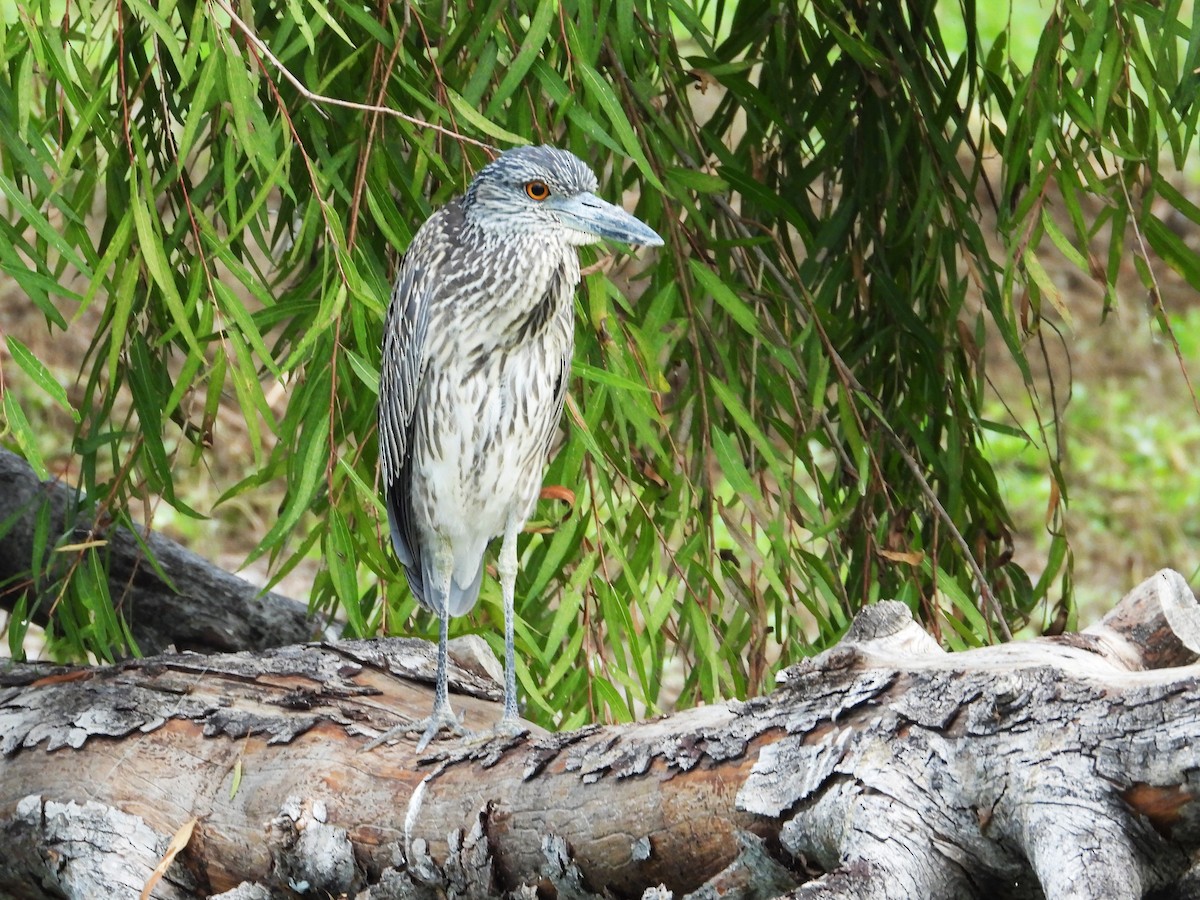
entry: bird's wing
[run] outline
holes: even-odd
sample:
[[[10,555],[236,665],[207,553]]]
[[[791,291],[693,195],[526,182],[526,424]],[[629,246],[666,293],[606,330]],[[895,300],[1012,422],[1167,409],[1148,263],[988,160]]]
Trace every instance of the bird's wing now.
[[[392,295],[385,324],[379,392],[379,427],[380,457],[391,536],[398,559],[406,569],[413,594],[422,602],[424,595],[419,540],[412,521],[411,492],[411,460],[417,398],[425,360],[425,347],[431,297],[423,267],[409,256],[405,256]]]
[[[567,393],[572,360],[570,350],[560,359],[560,370],[555,386],[554,402],[556,411],[553,418],[554,427],[550,429],[545,452],[549,453],[557,433],[557,427],[561,419]]]
[[[568,390],[574,343],[573,337],[574,319],[574,307],[571,299],[574,292],[574,285],[562,278],[561,274],[551,285],[551,289],[565,293],[565,301],[560,306],[563,323],[568,340],[566,347],[559,361],[560,367],[554,389],[554,397],[555,411],[546,441],[545,451],[548,456],[555,439],[565,403]]]

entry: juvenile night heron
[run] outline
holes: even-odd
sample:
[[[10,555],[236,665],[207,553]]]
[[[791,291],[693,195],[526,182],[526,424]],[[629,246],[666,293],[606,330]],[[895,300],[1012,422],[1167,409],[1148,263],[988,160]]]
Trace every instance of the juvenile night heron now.
[[[416,600],[440,618],[434,709],[427,720],[394,728],[368,745],[373,747],[400,733],[422,732],[417,747],[422,750],[442,728],[465,734],[448,701],[446,668],[448,617],[467,613],[479,597],[485,549],[494,537],[503,535],[497,566],[505,614],[505,702],[497,733],[518,733],[513,625],[518,536],[538,498],[547,455],[563,408],[573,348],[573,292],[581,277],[576,247],[605,238],[634,245],[661,246],[661,237],[637,219],[596,196],[597,179],[582,161],[567,151],[541,146],[511,149],[481,170],[463,195],[435,213],[420,227],[402,260],[385,325],[379,397],[380,456],[392,542]]]

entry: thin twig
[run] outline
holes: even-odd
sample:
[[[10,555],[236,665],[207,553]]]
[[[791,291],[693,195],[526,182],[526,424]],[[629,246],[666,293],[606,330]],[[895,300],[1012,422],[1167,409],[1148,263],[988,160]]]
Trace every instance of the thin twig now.
[[[380,120],[379,113],[373,113],[365,117],[365,128],[366,132],[364,145],[360,150],[353,185],[352,201],[348,218],[349,222],[347,238],[347,245],[352,248],[355,244],[360,210],[366,177],[367,167]],[[403,44],[404,26],[401,33],[386,64],[380,73],[380,61],[382,54],[382,45],[377,45],[375,59],[373,65],[373,77],[378,76],[379,89],[376,95],[376,103],[381,105],[386,95],[387,85]],[[386,26],[387,4],[385,0],[380,23],[381,27]]]
[[[493,153],[498,150],[494,146],[466,136],[458,132],[413,116],[408,115],[391,108],[340,99],[313,92],[276,57],[262,40],[257,37],[246,23],[222,0],[211,1],[227,14],[231,21],[260,54],[267,59],[304,98],[314,103],[340,107],[397,118],[422,128],[433,130],[461,142],[472,144]]]

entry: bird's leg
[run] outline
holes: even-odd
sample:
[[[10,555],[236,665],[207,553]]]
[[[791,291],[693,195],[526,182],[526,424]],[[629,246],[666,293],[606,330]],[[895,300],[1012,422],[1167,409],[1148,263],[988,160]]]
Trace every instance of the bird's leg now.
[[[505,642],[505,686],[504,709],[502,716],[493,729],[472,736],[465,742],[466,746],[486,744],[495,738],[512,738],[529,731],[520,720],[517,705],[514,626],[515,613],[514,609],[515,579],[517,572],[517,536],[523,525],[521,521],[510,518],[506,525],[500,550],[497,569],[502,592],[505,620],[504,626]]]
[[[437,586],[443,601],[439,615],[439,636],[435,683],[435,696],[434,707],[430,716],[422,720],[396,726],[369,742],[362,750],[367,751],[398,736],[420,732],[421,736],[416,745],[416,752],[422,752],[443,728],[458,737],[469,734],[453,711],[448,698],[448,676],[447,669],[448,647],[448,607],[450,570],[451,562],[448,558],[438,568],[446,573],[443,583]]]
[[[453,711],[448,698],[447,652],[448,636],[448,616],[439,617],[439,640],[436,672],[434,708],[430,716],[424,719],[395,726],[372,740],[362,748],[364,753],[382,744],[402,736],[419,732],[421,735],[415,748],[418,753],[424,750],[438,733],[444,729],[457,737],[469,734]]]
[[[441,729],[445,728],[455,735],[461,736],[468,733],[454,713],[448,698],[448,676],[447,672],[448,640],[448,612],[444,607],[439,619],[439,633],[438,656],[436,672],[434,708],[430,716],[426,719],[408,726],[409,733],[417,731],[424,725],[424,730],[416,746],[418,752],[424,750]]]
[[[524,731],[518,718],[515,660],[514,633],[515,580],[517,572],[517,536],[522,525],[514,516],[510,516],[505,528],[497,566],[502,592],[504,610],[505,660],[505,694],[503,714],[495,729],[497,735],[514,736]]]

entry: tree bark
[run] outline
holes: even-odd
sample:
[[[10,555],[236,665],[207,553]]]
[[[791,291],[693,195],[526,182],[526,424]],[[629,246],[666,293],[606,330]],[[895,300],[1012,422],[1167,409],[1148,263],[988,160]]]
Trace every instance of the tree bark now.
[[[55,578],[33,576],[35,524],[40,513],[48,516],[50,549],[57,544],[101,540],[109,560],[110,592],[143,654],[156,654],[172,647],[200,652],[223,652],[272,647],[310,640],[322,630],[309,616],[306,605],[273,592],[262,592],[250,583],[219,568],[160,534],[143,529],[137,537],[126,528],[100,525],[81,512],[78,491],[58,480],[41,482],[24,459],[0,447],[0,523],[12,520],[9,528],[0,532],[0,607],[12,611],[19,596],[30,590],[31,621],[43,626],[58,589]],[[164,581],[147,558],[146,549],[170,582]]]
[[[1200,843],[1200,687],[1195,655],[1168,628],[1166,611],[1198,609],[1183,577],[1165,570],[1131,593],[1102,623],[1081,633],[951,654],[944,653],[897,602],[864,610],[839,646],[780,674],[777,691],[760,699],[702,707],[641,723],[495,741],[438,740],[421,757],[409,739],[362,753],[366,740],[403,718],[420,718],[430,710],[434,652],[424,642],[402,639],[329,642],[249,654],[169,654],[100,669],[15,665],[0,681],[0,894],[19,898],[137,896],[161,862],[170,861],[148,896],[405,898],[462,897],[1134,898],[1196,896],[1192,859]],[[480,673],[455,664],[451,675],[468,728],[485,729],[498,717],[498,686]]]

